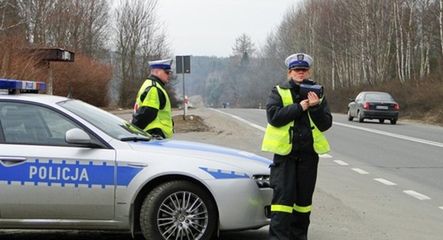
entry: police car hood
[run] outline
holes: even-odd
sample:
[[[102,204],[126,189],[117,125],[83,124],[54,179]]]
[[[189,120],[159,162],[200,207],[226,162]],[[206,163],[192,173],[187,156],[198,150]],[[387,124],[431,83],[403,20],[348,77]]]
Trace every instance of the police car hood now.
[[[249,152],[223,147],[207,144],[186,141],[170,140],[161,140],[159,141],[141,142],[131,143],[132,148],[137,151],[155,152],[167,154],[169,155],[174,153],[188,160],[196,159],[200,160],[217,162],[237,167],[242,169],[246,172],[255,173],[259,172],[262,173],[267,173],[269,170],[269,166],[272,162],[268,159]]]

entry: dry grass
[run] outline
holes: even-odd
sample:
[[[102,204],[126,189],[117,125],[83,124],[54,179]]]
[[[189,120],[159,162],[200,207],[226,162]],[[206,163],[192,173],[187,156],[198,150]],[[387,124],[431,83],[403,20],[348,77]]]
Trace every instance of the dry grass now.
[[[201,117],[197,115],[188,115],[186,116],[186,120],[183,119],[183,115],[175,115],[174,117],[173,115],[174,125],[174,130],[176,133],[195,132],[205,132],[210,131],[210,128],[206,125]]]

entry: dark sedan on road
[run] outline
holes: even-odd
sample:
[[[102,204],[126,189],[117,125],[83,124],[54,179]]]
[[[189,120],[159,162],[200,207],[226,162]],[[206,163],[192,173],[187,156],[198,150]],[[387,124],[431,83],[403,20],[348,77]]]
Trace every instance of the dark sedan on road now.
[[[359,93],[355,99],[350,99],[351,101],[348,105],[348,120],[351,121],[355,118],[357,118],[359,122],[363,122],[365,118],[366,119],[378,119],[380,123],[384,123],[385,119],[389,119],[391,124],[396,124],[398,119],[399,109],[399,105],[393,98],[389,93],[383,92],[369,91],[365,91]]]

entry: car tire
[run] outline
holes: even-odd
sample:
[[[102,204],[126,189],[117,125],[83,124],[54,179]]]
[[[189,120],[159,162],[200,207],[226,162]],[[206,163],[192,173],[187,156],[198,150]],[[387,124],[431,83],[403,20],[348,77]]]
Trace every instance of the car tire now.
[[[191,239],[208,240],[212,238],[216,231],[217,221],[216,207],[209,193],[197,185],[188,181],[170,181],[162,184],[153,189],[145,198],[140,211],[140,225],[144,238],[149,240],[174,239]]]
[[[363,116],[362,115],[360,110],[357,115],[358,120],[359,122],[363,122],[364,120]]]
[[[379,119],[379,123],[382,124],[384,123],[385,119]]]
[[[353,117],[352,117],[350,109],[348,109],[348,114],[347,112],[348,117],[348,121],[353,121]]]
[[[391,119],[390,122],[393,126],[394,125],[397,123],[397,119]]]

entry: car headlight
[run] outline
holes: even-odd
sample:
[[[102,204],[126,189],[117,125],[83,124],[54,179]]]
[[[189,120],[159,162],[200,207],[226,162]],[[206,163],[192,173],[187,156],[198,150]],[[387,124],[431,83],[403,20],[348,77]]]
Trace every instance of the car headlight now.
[[[270,175],[253,175],[252,178],[255,181],[259,188],[270,188]]]

